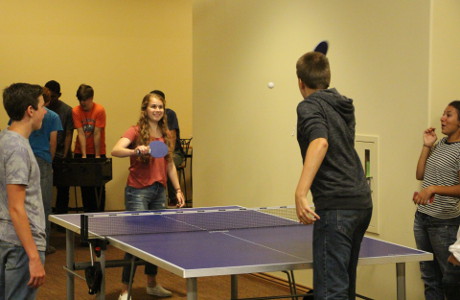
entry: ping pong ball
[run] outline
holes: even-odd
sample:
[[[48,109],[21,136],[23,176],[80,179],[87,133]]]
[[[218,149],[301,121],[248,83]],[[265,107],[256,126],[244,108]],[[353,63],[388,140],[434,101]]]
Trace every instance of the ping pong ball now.
[[[275,85],[274,82],[268,82],[267,86],[269,86],[267,87],[271,89],[274,88]]]

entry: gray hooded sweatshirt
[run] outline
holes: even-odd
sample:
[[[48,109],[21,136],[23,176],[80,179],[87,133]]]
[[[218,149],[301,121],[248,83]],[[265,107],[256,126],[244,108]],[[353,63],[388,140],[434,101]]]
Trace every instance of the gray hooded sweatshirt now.
[[[315,209],[366,209],[372,207],[371,193],[365,177],[362,165],[354,147],[355,131],[356,120],[355,122],[353,100],[341,95],[336,89],[328,89],[315,92],[299,103],[297,107],[297,137],[303,160],[305,160],[306,151],[310,143],[317,138],[325,138],[329,145],[326,155],[316,175],[311,187]]]

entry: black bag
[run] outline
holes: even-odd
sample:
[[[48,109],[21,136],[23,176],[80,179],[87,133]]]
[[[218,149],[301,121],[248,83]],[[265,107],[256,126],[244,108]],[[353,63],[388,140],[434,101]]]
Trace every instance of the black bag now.
[[[88,294],[93,295],[99,292],[101,287],[102,277],[102,273],[101,266],[99,262],[95,262],[92,266],[85,268],[85,276],[87,284],[89,289]]]

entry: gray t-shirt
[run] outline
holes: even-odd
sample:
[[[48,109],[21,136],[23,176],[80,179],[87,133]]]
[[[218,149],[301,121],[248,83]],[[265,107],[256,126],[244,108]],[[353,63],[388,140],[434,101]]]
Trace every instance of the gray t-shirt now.
[[[26,188],[25,208],[28,218],[33,238],[39,251],[46,251],[45,228],[45,217],[40,185],[40,171],[34,155],[27,139],[15,132],[5,129],[0,132],[0,240],[20,246],[22,245],[17,235],[10,216],[8,208],[8,201],[6,191],[6,185],[11,184],[24,185]]]
[[[448,143],[446,137],[443,137],[431,150],[431,152],[426,162],[422,188],[425,188],[432,185],[441,186],[453,186],[459,184],[460,160],[460,142]],[[426,205],[418,205],[417,211],[439,219],[451,219],[460,216],[460,197],[447,196],[436,194],[433,203]]]

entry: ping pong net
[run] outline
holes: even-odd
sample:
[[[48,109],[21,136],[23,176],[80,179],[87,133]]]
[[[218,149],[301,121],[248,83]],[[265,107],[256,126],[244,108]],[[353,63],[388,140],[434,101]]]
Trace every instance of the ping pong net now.
[[[292,226],[299,225],[296,214],[295,207],[291,206],[282,206],[278,207],[248,208],[205,209],[160,211],[125,212],[119,213],[95,214],[81,215],[81,235],[86,239],[99,239],[109,236],[183,232],[200,231],[214,232],[241,229],[267,227]]]

